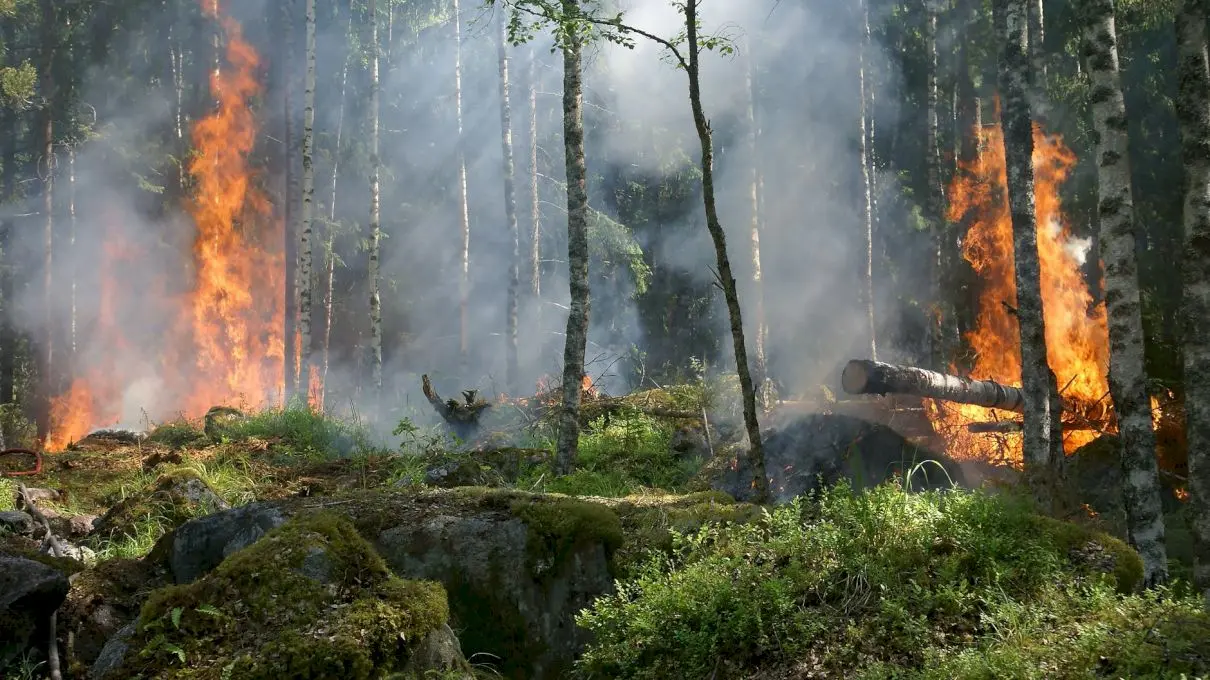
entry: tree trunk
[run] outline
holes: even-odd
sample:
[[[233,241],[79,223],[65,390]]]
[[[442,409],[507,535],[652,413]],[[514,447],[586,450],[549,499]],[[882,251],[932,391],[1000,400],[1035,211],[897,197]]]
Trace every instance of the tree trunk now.
[[[50,433],[50,403],[54,386],[54,318],[53,314],[54,252],[54,99],[55,87],[53,76],[57,38],[56,13],[53,0],[41,0],[42,17],[42,71],[39,75],[41,95],[43,99],[39,125],[41,137],[39,153],[41,160],[37,167],[43,176],[42,208],[43,226],[43,313],[39,352],[38,373],[40,389],[36,415],[38,437],[42,441]]]
[[[695,126],[701,146],[701,164],[703,195],[707,226],[714,244],[719,276],[728,309],[736,364],[741,390],[745,423],[750,445],[749,461],[754,477],[754,502],[763,503],[769,499],[769,480],[765,467],[763,447],[756,405],[755,392],[747,354],[740,304],[727,250],[725,232],[720,222],[715,201],[713,166],[713,149],[710,125],[704,113],[700,89],[697,0],[687,0],[684,7],[687,36],[688,59],[686,70],[689,81],[689,95]]]
[[[300,392],[306,404],[311,402],[312,332],[312,291],[314,188],[314,173],[313,160],[316,72],[316,31],[315,0],[305,0],[305,71],[302,155],[302,200],[299,280],[299,318]]]
[[[1091,104],[1097,141],[1100,253],[1104,266],[1104,282],[1110,346],[1109,363],[1109,387],[1117,417],[1129,539],[1144,561],[1144,582],[1152,586],[1167,580],[1167,560],[1153,426],[1144,359],[1144,340],[1136,250],[1136,229],[1128,146],[1127,118],[1119,71],[1113,0],[1083,0],[1083,43],[1081,51],[1092,83]]]
[[[748,94],[746,113],[747,134],[746,139],[751,167],[749,180],[750,222],[749,226],[751,250],[753,297],[755,304],[755,332],[754,381],[758,386],[758,403],[762,410],[768,410],[772,404],[771,381],[768,375],[766,348],[767,326],[761,252],[761,240],[762,218],[760,199],[760,157],[758,149],[759,126],[755,110],[757,94],[755,82],[753,48],[749,43],[749,52],[745,66],[746,87]]]
[[[368,262],[370,324],[370,347],[372,399],[376,405],[381,393],[383,382],[382,323],[379,268],[381,232],[380,219],[380,177],[381,169],[379,129],[380,87],[379,75],[381,51],[379,39],[378,0],[369,0],[371,35],[371,50],[370,67],[371,71],[370,102],[371,131],[370,152],[371,175],[370,186],[370,212],[369,223],[370,232]]]
[[[863,208],[863,245],[864,257],[861,280],[859,287],[859,298],[865,313],[865,331],[868,335],[863,341],[868,349],[871,359],[877,359],[877,350],[873,274],[874,247],[873,230],[872,189],[873,174],[868,162],[868,124],[866,70],[866,65],[871,48],[871,40],[867,0],[860,0],[860,7],[862,26],[861,46],[859,56],[860,133],[859,150],[864,197]]]
[[[0,311],[0,404],[12,404],[15,400],[15,367],[17,334],[13,324],[14,316],[14,268],[17,264],[12,248],[16,226],[14,217],[6,214],[0,225],[0,301],[2,307]],[[0,200],[7,202],[15,199],[18,179],[17,164],[18,138],[20,130],[18,115],[12,107],[4,107],[0,113],[3,117],[4,127],[8,132],[3,138],[3,156],[0,160],[0,192]],[[10,21],[4,25],[4,39],[6,44],[12,44],[13,28]]]
[[[539,186],[538,153],[538,118],[537,99],[538,81],[536,52],[531,44],[529,52],[528,72],[529,100],[529,156],[530,184],[529,188],[530,200],[530,291],[537,316],[534,321],[535,327],[540,329],[541,301],[541,218]]]
[[[851,360],[842,371],[842,387],[848,394],[902,394],[949,401],[1023,413],[1025,400],[1022,389],[987,380],[974,380],[909,366],[901,366],[866,360]]]
[[[1047,361],[1035,210],[1034,179],[1032,162],[1033,132],[1028,94],[1032,83],[1026,36],[1027,13],[1024,0],[994,0],[993,7],[997,30],[1003,44],[998,67],[1003,110],[1001,118],[1007,165],[1007,188],[1014,239],[1014,256],[1017,297],[1016,304],[1021,350],[1022,382],[1025,401],[1023,447],[1023,458],[1026,474],[1044,507],[1049,506],[1051,500],[1046,491],[1051,481],[1048,474],[1052,463],[1062,455],[1062,442],[1052,440],[1052,418],[1059,416],[1050,411],[1050,369]]]
[[[520,287],[519,269],[520,255],[520,241],[515,184],[515,176],[511,114],[507,33],[507,15],[501,8],[499,16],[498,54],[503,170],[503,181],[506,221],[512,248],[507,289],[506,318],[506,389],[509,394],[519,394],[518,323],[518,311]]]
[[[579,27],[572,26],[564,38],[562,47],[564,63],[563,105],[568,227],[568,252],[570,303],[565,335],[562,395],[556,456],[556,472],[567,475],[574,469],[578,453],[579,415],[590,309],[587,176],[584,142],[582,64],[583,32]],[[561,0],[564,17],[574,17],[580,14],[579,0]]]
[[[1185,236],[1182,268],[1184,377],[1190,504],[1190,526],[1194,541],[1194,582],[1203,592],[1210,607],[1210,330],[1205,322],[1210,316],[1210,64],[1207,59],[1206,8],[1201,0],[1184,0],[1180,5],[1176,21],[1179,56],[1179,86],[1177,107],[1186,177],[1183,221]]]
[[[466,161],[466,143],[463,126],[462,89],[462,60],[463,40],[462,36],[459,0],[453,0],[454,36],[455,42],[454,97],[457,133],[456,146],[456,160],[458,168],[458,213],[460,234],[459,261],[459,302],[460,324],[459,337],[460,359],[464,370],[468,361],[469,343],[469,307],[470,285],[469,265],[470,261],[470,237],[469,208]]]
[[[951,319],[944,283],[947,277],[947,266],[946,248],[949,229],[945,214],[945,202],[941,174],[939,119],[937,26],[939,9],[936,0],[925,0],[926,87],[926,138],[925,161],[927,187],[925,193],[925,211],[931,227],[932,249],[930,256],[930,303],[932,310],[929,328],[930,334],[930,365],[938,369],[947,365],[953,351],[945,330]]]
[[[296,328],[298,304],[296,267],[298,227],[296,223],[296,211],[301,201],[296,202],[300,189],[295,164],[296,153],[295,148],[294,100],[295,72],[295,0],[283,0],[281,5],[284,28],[284,52],[281,56],[281,75],[283,91],[284,151],[284,198],[283,202],[285,287],[284,324],[284,400],[287,404],[296,393],[298,386]]]
[[[324,331],[322,346],[322,357],[321,390],[319,396],[319,410],[323,410],[326,393],[327,379],[330,365],[331,331],[333,315],[335,259],[334,236],[336,221],[337,194],[339,175],[339,165],[346,107],[347,88],[349,68],[353,55],[352,49],[347,49],[341,73],[341,89],[336,131],[335,135],[328,219],[329,223],[325,248],[326,266],[326,277],[324,303],[325,312]],[[346,33],[351,43],[352,36],[353,6],[350,0],[349,10],[349,22]]]
[[[73,259],[76,252],[77,228],[76,199],[75,151],[74,146],[68,149],[68,172],[67,203],[66,207],[68,219],[68,256]],[[67,361],[73,372],[75,368],[78,348],[77,321],[77,294],[78,272],[77,268],[69,267],[69,348]]]

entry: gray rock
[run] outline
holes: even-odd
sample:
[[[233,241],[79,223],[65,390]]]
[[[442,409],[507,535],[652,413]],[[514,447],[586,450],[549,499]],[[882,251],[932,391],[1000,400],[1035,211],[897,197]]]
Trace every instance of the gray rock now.
[[[451,614],[458,626],[463,646],[472,653],[486,653],[496,657],[505,676],[521,674],[534,679],[563,677],[577,653],[588,643],[587,633],[575,625],[574,616],[597,597],[612,590],[613,582],[604,545],[596,541],[582,545],[560,565],[534,563],[527,549],[530,530],[524,520],[505,514],[482,512],[473,516],[438,514],[427,519],[386,529],[377,537],[376,546],[394,572],[406,578],[435,580],[444,584],[450,599]],[[500,647],[502,639],[511,641],[511,648]]]
[[[39,631],[43,631],[51,614],[56,611],[66,598],[70,585],[66,574],[40,562],[19,557],[0,555],[0,640],[13,643],[13,653],[19,653]],[[4,667],[10,659],[0,658],[0,668]]]
[[[26,491],[29,498],[32,502],[39,505],[40,509],[42,509],[40,505],[42,501],[49,501],[53,502],[59,500],[61,496],[60,492],[54,489],[39,488],[33,487],[27,487]],[[44,513],[47,510],[43,509]]]
[[[219,565],[226,557],[252,544],[269,531],[285,522],[286,518],[279,509],[266,503],[255,503],[188,521],[161,540],[168,542],[168,567],[177,584],[191,583]],[[158,545],[153,554],[160,552]]]
[[[11,511],[0,511],[0,530],[23,535],[28,535],[34,533],[36,525],[33,517],[26,513],[21,511],[9,510]]]
[[[876,486],[896,474],[906,475],[924,461],[935,461],[937,465],[925,463],[911,478],[910,486],[913,490],[949,488],[951,481],[963,487],[966,481],[961,467],[946,456],[929,452],[908,441],[890,428],[850,416],[829,414],[812,414],[795,418],[763,437],[766,466],[774,503],[784,503],[818,488],[831,486],[845,478],[858,488]],[[740,501],[752,500],[752,474],[747,464],[744,446],[734,446],[719,453],[703,470],[695,486],[702,490],[709,488],[724,491]]]
[[[136,628],[135,624],[131,623],[118,630],[106,643],[90,669],[88,676],[89,680],[114,680],[117,676],[112,673],[121,666],[129,647],[128,642],[135,632]]]
[[[453,671],[464,671],[467,679],[473,678],[462,651],[459,640],[448,624],[444,624],[431,632],[417,645],[403,670],[404,675],[410,677],[423,677],[430,671],[441,673],[443,677],[450,677],[446,673]]]

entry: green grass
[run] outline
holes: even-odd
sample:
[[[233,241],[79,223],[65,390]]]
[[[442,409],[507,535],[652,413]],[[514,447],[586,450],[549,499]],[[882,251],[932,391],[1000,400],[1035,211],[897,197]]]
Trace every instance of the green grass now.
[[[572,474],[560,477],[553,474],[549,466],[539,466],[524,475],[515,486],[532,491],[611,497],[623,497],[647,489],[680,491],[700,467],[701,461],[686,460],[669,450],[675,428],[666,421],[647,415],[636,409],[624,408],[616,413],[596,419],[581,432],[576,469]]]
[[[254,438],[271,442],[277,452],[305,457],[342,458],[374,448],[369,432],[360,422],[333,417],[303,405],[267,408],[224,423],[218,428],[224,441],[237,442]]]
[[[770,511],[763,521],[707,529],[687,536],[674,535],[672,555],[655,554],[618,585],[617,593],[599,599],[577,619],[596,638],[578,665],[582,676],[620,678],[705,677],[720,671],[732,678],[756,669],[807,663],[828,677],[851,677],[860,671],[886,677],[1031,677],[961,670],[1016,663],[1019,669],[1047,658],[1048,677],[1078,677],[1093,652],[1107,657],[1114,668],[1155,671],[1161,645],[1173,650],[1210,649],[1210,618],[1188,599],[1162,601],[1116,592],[1135,586],[1141,564],[1136,554],[1109,536],[1034,515],[1023,500],[977,492],[909,493],[892,484],[857,494],[845,485]],[[1146,646],[1148,626],[1161,621],[1180,622],[1163,627],[1171,639],[1134,651],[1115,649],[1115,636]],[[1083,553],[1113,557],[1109,574],[1079,556]],[[1060,637],[1067,646],[1055,651],[1046,646]],[[1192,662],[1172,661],[1174,668],[1199,668]]]

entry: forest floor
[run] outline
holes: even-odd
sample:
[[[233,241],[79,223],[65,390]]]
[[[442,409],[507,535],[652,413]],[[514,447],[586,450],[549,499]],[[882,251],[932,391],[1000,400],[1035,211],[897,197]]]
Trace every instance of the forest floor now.
[[[538,425],[525,445],[458,451],[440,430],[401,425],[399,447],[375,447],[357,426],[298,409],[271,409],[207,428],[202,422],[168,422],[141,436],[90,436],[63,453],[47,454],[41,475],[0,478],[0,511],[11,509],[18,484],[55,491],[39,503],[67,539],[88,547],[79,570],[146,560],[165,536],[190,519],[256,501],[287,502],[300,498],[325,498],[335,511],[364,494],[423,494],[431,487],[489,486],[517,493],[579,497],[622,517],[624,531],[650,530],[650,521],[636,523],[618,508],[659,507],[659,528],[667,536],[608,564],[618,584],[577,615],[575,623],[592,634],[592,643],[577,652],[576,671],[586,677],[647,678],[967,678],[1206,677],[1210,672],[1210,615],[1182,583],[1141,592],[1139,558],[1124,543],[1092,526],[1044,518],[1012,490],[953,490],[907,493],[896,480],[858,491],[845,482],[772,509],[709,510],[689,524],[677,523],[686,493],[701,501],[700,471],[710,462],[685,452],[686,423],[653,416],[636,406],[594,418],[582,435],[580,468],[568,477],[551,474],[549,440]],[[218,499],[201,503],[162,493],[167,479],[200,479]],[[47,677],[38,656],[27,654],[0,671],[0,678],[29,679]],[[86,517],[94,535],[74,537],[68,519]],[[66,677],[83,677],[91,658],[71,663]],[[476,675],[495,677],[500,671],[490,661],[477,666]],[[27,461],[0,459],[0,471],[13,471]]]

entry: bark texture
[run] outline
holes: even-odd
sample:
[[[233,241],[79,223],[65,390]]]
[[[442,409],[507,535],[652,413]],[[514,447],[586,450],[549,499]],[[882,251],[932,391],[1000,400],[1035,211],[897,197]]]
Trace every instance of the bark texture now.
[[[53,310],[54,260],[54,122],[55,83],[53,78],[57,38],[55,0],[41,0],[42,20],[41,72],[39,76],[39,89],[43,99],[39,119],[40,134],[37,167],[43,179],[41,214],[43,226],[43,274],[42,289],[44,309],[40,332],[38,354],[39,397],[36,412],[37,431],[40,440],[49,434],[50,402],[54,387],[55,355],[54,338],[55,334]]]
[[[383,382],[382,327],[380,285],[380,243],[381,239],[380,188],[381,163],[379,146],[380,70],[381,47],[379,37],[378,0],[369,0],[371,36],[371,53],[370,116],[371,120],[370,161],[371,167],[370,190],[370,232],[368,262],[369,293],[371,386],[375,398],[381,394]]]
[[[1182,263],[1184,378],[1189,477],[1190,526],[1194,540],[1194,581],[1204,594],[1210,607],[1210,326],[1207,322],[1210,317],[1210,63],[1207,58],[1206,5],[1202,0],[1183,0],[1179,7],[1176,24],[1179,55],[1179,89],[1177,107],[1186,177],[1184,211],[1185,244]]]
[[[926,135],[925,162],[927,187],[925,194],[925,211],[931,227],[932,249],[930,256],[930,301],[932,312],[929,326],[930,364],[935,368],[946,366],[953,348],[948,346],[945,328],[951,317],[945,298],[946,261],[945,252],[948,229],[944,205],[945,200],[941,174],[939,97],[938,92],[938,63],[937,30],[939,7],[936,0],[925,0],[926,75],[925,80]]]
[[[1056,455],[1062,455],[1061,441],[1052,441],[1052,419],[1059,416],[1050,410],[1050,375],[1046,349],[1035,209],[1034,180],[1032,161],[1033,132],[1028,94],[1032,85],[1031,68],[1027,47],[1027,13],[1025,0],[993,0],[993,10],[997,31],[1003,46],[999,59],[998,78],[1003,105],[1001,123],[1006,154],[1008,198],[1013,231],[1017,314],[1021,350],[1022,382],[1025,400],[1023,446],[1023,455],[1026,473],[1036,484],[1035,489],[1041,491],[1048,481],[1044,477]]]
[[[877,360],[877,350],[873,276],[874,248],[872,190],[873,174],[868,159],[869,154],[868,143],[869,114],[867,107],[866,65],[871,47],[868,0],[860,0],[859,11],[861,15],[862,31],[858,73],[860,104],[860,134],[859,151],[863,189],[862,228],[864,258],[861,267],[861,277],[859,299],[865,314],[865,325],[863,343],[868,348],[870,359]]]
[[[566,175],[567,181],[568,249],[570,303],[565,338],[562,396],[556,457],[557,473],[566,474],[573,470],[578,453],[579,415],[590,308],[588,233],[588,217],[587,174],[584,141],[582,67],[582,34],[573,26],[562,44],[564,63],[563,106]],[[576,17],[580,15],[579,0],[561,0],[564,17]]]
[[[866,360],[851,360],[842,372],[842,386],[848,394],[904,394],[974,405],[1016,412],[1024,412],[1025,398],[1022,389],[988,380],[974,380],[915,367],[895,365]]]
[[[311,400],[312,330],[313,309],[312,300],[313,228],[314,204],[314,162],[313,158],[316,74],[316,29],[315,0],[304,0],[305,22],[305,56],[306,70],[304,88],[302,163],[302,208],[301,215],[299,283],[299,337],[300,391],[304,400]]]
[[[749,462],[754,478],[754,502],[763,503],[769,499],[769,480],[766,469],[754,388],[745,341],[740,303],[727,249],[725,232],[720,221],[715,200],[712,132],[705,114],[701,96],[698,39],[697,0],[687,0],[684,6],[688,55],[686,70],[689,81],[689,95],[693,118],[701,147],[701,165],[704,203],[707,226],[714,245],[720,282],[727,304],[737,370],[742,396],[745,425],[749,441]]]
[[[15,268],[17,263],[12,251],[13,236],[16,228],[16,218],[8,214],[0,224],[0,307],[0,404],[14,403],[15,393],[15,366],[17,335],[14,325]],[[3,156],[0,160],[0,199],[6,202],[15,199],[18,179],[17,158],[19,128],[17,114],[12,107],[5,107],[2,113],[4,127],[11,132],[3,137]],[[4,28],[4,41],[10,45],[14,29],[10,21]]]
[[[326,267],[326,277],[324,303],[325,313],[322,347],[322,369],[321,374],[322,384],[318,401],[318,408],[322,411],[324,406],[327,380],[330,363],[331,333],[333,314],[335,267],[334,233],[336,222],[337,191],[339,176],[339,163],[347,101],[347,91],[349,68],[354,52],[350,49],[346,53],[342,69],[340,101],[335,135],[328,220],[328,231],[325,249]],[[349,11],[349,23],[347,31],[351,41],[353,8],[350,0]]]
[[[461,361],[464,365],[468,359],[469,337],[469,306],[470,284],[469,270],[470,256],[470,232],[465,140],[463,128],[462,87],[462,59],[463,43],[459,0],[453,0],[453,23],[455,43],[454,84],[454,98],[456,125],[456,160],[458,168],[457,183],[458,187],[459,247],[459,311],[460,317],[459,344]]]
[[[284,133],[283,150],[284,174],[284,199],[283,203],[285,284],[284,329],[284,397],[287,402],[296,394],[298,386],[297,331],[298,291],[297,267],[298,209],[301,204],[301,185],[296,165],[296,142],[297,132],[294,111],[296,96],[295,66],[296,62],[295,0],[283,0],[281,5],[284,42],[283,53],[281,57],[280,76],[282,80]],[[215,73],[220,68],[216,56]]]
[[[1100,253],[1104,267],[1104,282],[1110,346],[1109,384],[1118,423],[1128,537],[1144,561],[1144,581],[1150,585],[1164,582],[1168,576],[1155,440],[1144,360],[1144,341],[1136,250],[1136,225],[1131,183],[1126,112],[1119,71],[1113,0],[1082,0],[1084,25],[1082,55],[1092,82],[1091,101],[1096,136],[1100,229]]]
[[[503,183],[506,221],[512,251],[510,258],[509,277],[507,287],[505,340],[506,368],[506,389],[511,394],[519,394],[518,323],[518,313],[520,286],[519,264],[520,260],[520,237],[517,210],[514,155],[511,115],[508,50],[506,13],[501,10],[499,14],[498,53],[502,156],[503,160]]]
[[[746,115],[747,132],[746,139],[750,161],[748,198],[751,217],[749,227],[751,251],[752,285],[755,313],[754,381],[758,388],[758,403],[762,410],[770,409],[773,400],[772,382],[769,378],[766,345],[768,330],[765,306],[765,295],[762,266],[761,247],[762,214],[761,207],[761,179],[759,143],[760,127],[756,112],[755,56],[750,52],[753,48],[750,44],[745,73],[748,96]]]

